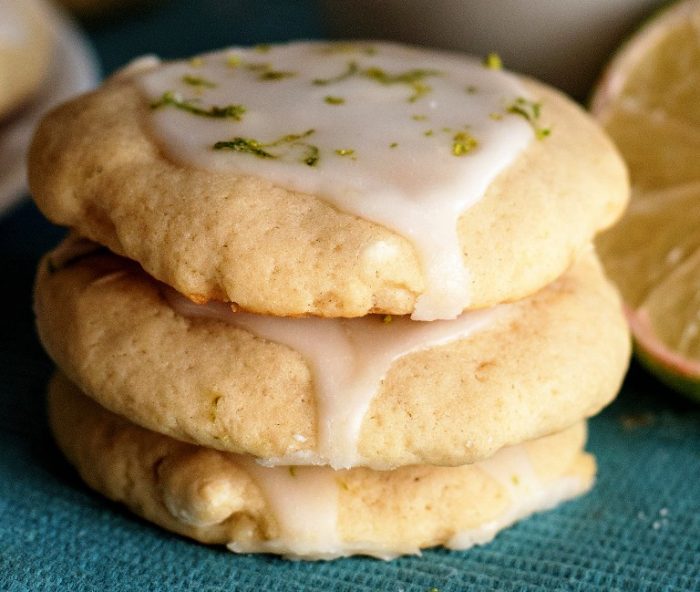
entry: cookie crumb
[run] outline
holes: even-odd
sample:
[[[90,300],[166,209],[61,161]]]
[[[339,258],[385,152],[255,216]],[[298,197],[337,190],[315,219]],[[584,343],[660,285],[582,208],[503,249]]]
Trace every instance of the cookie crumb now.
[[[620,416],[619,420],[623,428],[627,430],[632,430],[652,425],[655,421],[655,416],[650,413],[646,412],[642,413],[624,414]]]

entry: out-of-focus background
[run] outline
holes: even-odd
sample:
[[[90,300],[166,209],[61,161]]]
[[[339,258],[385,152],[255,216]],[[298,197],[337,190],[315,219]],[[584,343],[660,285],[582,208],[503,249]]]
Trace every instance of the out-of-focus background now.
[[[498,53],[510,69],[531,75],[556,86],[578,98],[585,97],[600,69],[621,40],[631,33],[649,13],[660,5],[659,0],[580,0],[572,1],[550,0],[439,0],[433,3],[422,0],[353,0],[349,2],[334,0],[319,0],[325,25],[333,36],[356,38],[389,38],[404,42],[468,52],[477,55],[485,55],[494,51]]]
[[[659,3],[652,0],[402,0],[65,0],[76,12],[70,18],[55,16],[57,44],[52,53],[51,74],[27,101],[0,119],[0,187],[7,182],[9,198],[0,201],[0,258],[4,281],[0,368],[0,590],[198,590],[338,590],[449,592],[469,590],[700,590],[700,413],[697,406],[671,391],[634,364],[617,402],[591,422],[589,448],[599,460],[599,481],[593,492],[552,512],[533,517],[500,534],[492,544],[465,552],[435,550],[387,563],[359,558],[318,564],[284,561],[268,556],[235,556],[222,549],[205,547],[154,527],[88,490],[56,450],[46,427],[44,391],[52,366],[41,349],[34,330],[30,299],[34,272],[40,254],[56,244],[65,231],[47,223],[27,198],[17,154],[27,137],[27,129],[61,89],[83,90],[140,54],[154,53],[166,58],[182,57],[223,46],[338,36],[390,38],[480,53],[497,50],[508,67],[537,75],[584,99],[600,68],[615,46]]]

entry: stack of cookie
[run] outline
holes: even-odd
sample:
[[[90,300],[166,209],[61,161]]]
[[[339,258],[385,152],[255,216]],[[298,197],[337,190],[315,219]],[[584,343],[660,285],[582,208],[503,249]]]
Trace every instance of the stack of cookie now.
[[[61,371],[50,386],[50,420],[59,445],[90,486],[170,530],[241,552],[270,552],[305,558],[328,558],[359,553],[386,558],[440,544],[456,549],[487,541],[513,521],[589,490],[595,473],[594,459],[584,452],[585,420],[614,397],[626,368],[630,343],[617,295],[605,279],[589,242],[620,215],[627,198],[627,174],[612,145],[582,111],[555,91],[502,71],[495,56],[483,63],[461,56],[383,43],[296,43],[224,51],[166,65],[147,57],[120,72],[97,91],[58,108],[38,128],[30,156],[30,181],[37,204],[51,220],[74,229],[69,239],[41,262],[36,287],[36,313],[41,340]]]

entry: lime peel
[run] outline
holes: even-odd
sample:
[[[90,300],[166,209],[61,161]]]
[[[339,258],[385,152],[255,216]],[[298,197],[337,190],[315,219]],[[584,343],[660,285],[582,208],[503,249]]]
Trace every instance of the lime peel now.
[[[683,0],[661,10],[621,47],[608,65],[591,101],[591,112],[604,126],[618,146],[630,169],[633,192],[630,208],[619,225],[596,240],[603,263],[613,282],[617,282],[626,301],[626,315],[635,340],[635,348],[641,362],[669,386],[700,401],[700,166],[700,83],[700,0]]]
[[[700,360],[690,359],[670,348],[662,341],[656,337],[648,311],[643,308],[633,311],[627,309],[627,318],[638,345],[662,365],[687,377],[696,379],[700,381]]]

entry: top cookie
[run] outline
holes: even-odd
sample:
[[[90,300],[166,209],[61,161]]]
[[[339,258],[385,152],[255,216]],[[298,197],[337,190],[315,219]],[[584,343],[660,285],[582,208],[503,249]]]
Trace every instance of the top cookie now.
[[[0,0],[0,117],[14,109],[36,91],[48,70],[50,60],[52,40],[47,20],[48,16],[40,5],[33,0]]]
[[[410,314],[417,319],[455,318],[461,311],[525,297],[559,276],[593,235],[617,219],[627,199],[627,175],[613,145],[579,108],[554,91],[461,56],[382,43],[358,44],[297,43],[269,48],[234,49],[184,62],[160,65],[154,60],[140,63],[108,81],[100,90],[68,103],[51,113],[38,129],[30,155],[30,182],[36,201],[47,216],[141,263],[149,273],[197,301],[225,300],[251,312],[279,315],[360,316],[370,313]]]

